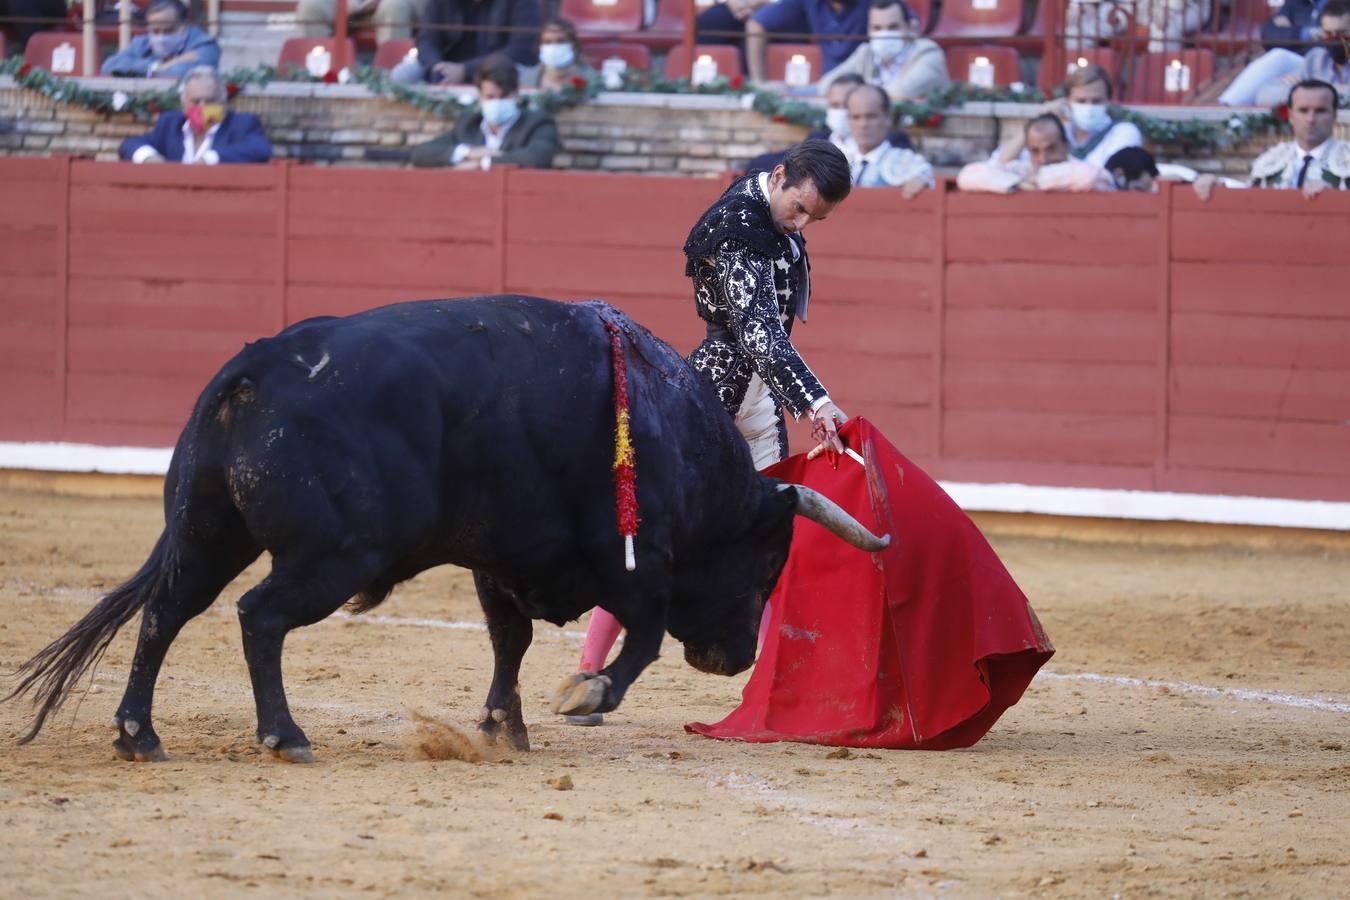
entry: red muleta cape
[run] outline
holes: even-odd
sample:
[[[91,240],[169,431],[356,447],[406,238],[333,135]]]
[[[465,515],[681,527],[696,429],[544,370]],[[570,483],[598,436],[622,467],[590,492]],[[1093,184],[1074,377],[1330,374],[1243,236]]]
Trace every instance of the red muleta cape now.
[[[1029,603],[976,526],[936,482],[906,458],[868,421],[856,417],[840,430],[848,446],[862,453],[866,468],[845,455],[834,470],[824,456],[808,462],[802,453],[767,469],[765,474],[819,490],[876,533],[890,533],[893,543],[879,554],[865,554],[809,520],[798,518],[790,556],[771,599],[772,625],[739,707],[718,724],[686,724],[686,730],[715,738],[762,742],[785,740],[854,747],[940,750],[974,745],[1021,695],[1054,650]]]

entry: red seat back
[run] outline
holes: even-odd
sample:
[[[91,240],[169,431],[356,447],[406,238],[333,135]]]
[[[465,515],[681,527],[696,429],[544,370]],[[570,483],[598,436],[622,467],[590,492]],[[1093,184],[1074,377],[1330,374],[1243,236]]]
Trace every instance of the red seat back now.
[[[580,35],[616,35],[636,33],[641,27],[643,20],[643,0],[562,0],[558,15],[572,22]]]
[[[59,31],[36,32],[29,38],[24,55],[24,62],[32,67],[43,69],[54,75],[66,77],[78,77],[84,74],[83,36],[79,32]],[[102,59],[96,46],[92,71],[97,72]]]
[[[1131,103],[1181,103],[1190,99],[1213,78],[1215,66],[1215,52],[1205,49],[1192,49],[1177,51],[1143,53],[1136,59],[1127,88],[1126,97]]]
[[[322,77],[332,67],[334,52],[337,46],[336,40],[331,38],[304,37],[288,38],[283,45],[278,59],[277,70],[284,74],[291,67],[310,72],[315,77]],[[355,62],[356,46],[352,39],[348,37],[347,46],[346,66],[353,66]],[[322,68],[319,64],[327,54],[327,66]],[[315,61],[315,67],[311,70],[308,63],[312,57]],[[322,51],[315,55],[316,48]]]
[[[1007,37],[1016,35],[1021,31],[1025,9],[1024,0],[944,0],[934,35],[946,37]]]
[[[946,56],[948,70],[952,80],[987,87],[994,86],[1005,87],[1020,80],[1019,58],[1016,50],[1008,47],[986,46],[954,47],[947,49]],[[992,76],[992,85],[987,81]]]
[[[652,21],[638,33],[626,39],[658,51],[665,51],[681,41],[684,30],[684,6],[690,0],[658,0]],[[695,15],[716,4],[704,0],[695,0]]]
[[[582,49],[583,58],[596,70],[600,70],[604,60],[617,57],[624,60],[630,69],[646,71],[652,69],[652,58],[650,50],[645,46],[624,42],[612,41],[606,42],[598,41],[584,43]]]
[[[800,68],[800,63],[804,63],[810,69],[806,74],[804,85],[814,84],[824,75],[821,49],[815,44],[786,44],[770,43],[767,48],[766,61],[766,75],[769,81],[786,82],[789,64],[794,64],[794,75]]]
[[[1038,80],[1039,87],[1048,94],[1065,81],[1070,74],[1082,65],[1097,64],[1106,70],[1116,91],[1116,98],[1121,97],[1120,60],[1115,50],[1103,47],[1090,47],[1076,50],[1065,50],[1066,64],[1062,71],[1056,72],[1042,62]]]
[[[415,40],[408,38],[389,39],[378,45],[372,64],[374,68],[389,70],[401,63],[415,47]]]
[[[694,50],[694,60],[706,56],[710,57],[717,67],[718,76],[729,77],[742,74],[740,55],[736,47],[727,45],[695,45]],[[693,62],[686,53],[684,45],[680,44],[672,48],[666,59],[665,66],[665,77],[669,79],[691,78]]]

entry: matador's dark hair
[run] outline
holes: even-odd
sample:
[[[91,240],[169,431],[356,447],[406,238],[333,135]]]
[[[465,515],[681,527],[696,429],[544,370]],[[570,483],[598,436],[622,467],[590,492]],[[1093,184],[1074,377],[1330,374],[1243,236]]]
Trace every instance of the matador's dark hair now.
[[[782,161],[785,171],[783,187],[788,188],[800,185],[805,179],[810,179],[822,199],[830,203],[838,203],[847,197],[851,189],[851,176],[849,164],[842,151],[831,142],[824,140],[806,140],[790,148],[785,154]]]

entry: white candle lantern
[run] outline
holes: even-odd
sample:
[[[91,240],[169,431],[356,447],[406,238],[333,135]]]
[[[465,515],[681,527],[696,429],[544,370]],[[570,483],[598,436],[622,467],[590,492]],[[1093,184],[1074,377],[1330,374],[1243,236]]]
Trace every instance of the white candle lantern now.
[[[1168,93],[1178,93],[1190,90],[1191,68],[1178,59],[1173,59],[1165,70],[1164,81],[1164,90]]]
[[[66,74],[74,72],[76,63],[76,51],[73,45],[68,42],[64,42],[53,49],[50,64],[51,72],[55,74]]]
[[[998,5],[998,0],[973,0],[972,5],[972,9],[980,11],[991,11],[996,9]]]
[[[717,77],[718,71],[717,62],[709,55],[705,54],[699,56],[692,66],[691,81],[694,86],[709,84]]]
[[[989,58],[982,56],[978,56],[969,65],[967,76],[967,80],[971,85],[988,89],[993,88],[995,81],[995,70]]]
[[[306,57],[305,66],[308,73],[315,78],[322,78],[331,70],[332,55],[323,45],[317,45],[312,48]]]
[[[789,87],[804,87],[810,85],[813,79],[809,60],[802,54],[794,54],[786,65],[784,81]]]
[[[1077,60],[1070,63],[1067,67],[1066,72],[1066,76],[1072,75],[1078,69],[1084,68],[1090,64],[1088,58],[1080,56]]]
[[[623,77],[627,67],[627,62],[619,57],[612,57],[603,60],[601,64],[601,73],[604,85],[607,89],[616,90],[623,86]]]

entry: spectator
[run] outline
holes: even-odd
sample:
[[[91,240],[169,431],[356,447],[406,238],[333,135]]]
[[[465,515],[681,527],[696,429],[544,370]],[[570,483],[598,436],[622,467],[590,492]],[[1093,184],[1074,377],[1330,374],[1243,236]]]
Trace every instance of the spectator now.
[[[417,32],[417,60],[400,63],[391,73],[391,77],[403,83],[422,82],[451,84],[476,83],[478,65],[489,55],[499,52],[505,53],[521,71],[538,63],[536,35],[541,23],[541,7],[538,0],[427,0],[422,27]]]
[[[574,26],[569,20],[556,18],[546,22],[539,36],[539,65],[526,70],[520,79],[523,85],[548,90],[557,91],[568,85],[572,78],[588,79],[595,74],[581,58],[579,40]]]
[[[746,62],[745,55],[745,33],[746,23],[754,12],[771,0],[726,0],[710,6],[697,15],[696,22],[697,42],[704,44],[736,45],[740,50],[743,66]]]
[[[342,0],[346,3],[349,29],[354,30],[374,25],[377,42],[410,38],[420,18],[419,14],[422,4],[417,0]],[[296,17],[299,33],[306,37],[331,37],[334,32],[337,0],[299,0],[296,9]]]
[[[844,73],[836,78],[825,88],[826,110],[826,127],[809,132],[806,139],[828,140],[842,151],[850,134],[847,108],[845,102],[849,93],[854,87],[865,83],[860,75],[853,73]],[[764,154],[751,160],[744,171],[772,171],[782,160],[786,151]],[[910,149],[912,144],[907,134],[901,129],[896,128],[886,136],[891,145],[904,149]]]
[[[1219,97],[1219,104],[1236,106],[1255,105],[1261,88],[1266,85],[1280,82],[1285,76],[1297,73],[1302,65],[1305,48],[1297,45],[1321,42],[1322,35],[1318,11],[1324,0],[1286,0],[1283,4],[1261,28],[1261,38],[1267,52],[1248,64]]]
[[[415,148],[412,153],[412,164],[418,167],[452,166],[462,170],[489,169],[493,163],[514,164],[531,168],[550,168],[559,145],[558,131],[554,119],[544,111],[521,110],[518,103],[518,76],[514,61],[504,54],[492,54],[482,60],[477,69],[480,112],[461,115],[451,130]]]
[[[957,183],[960,190],[1004,193],[1019,191],[1110,191],[1114,189],[1111,178],[1100,166],[1070,157],[1067,134],[1060,119],[1050,114],[1043,114],[1029,121],[1024,129],[1025,158],[1015,158],[1005,162],[992,161],[967,165],[959,171]]]
[[[1152,52],[1179,50],[1182,44],[1181,38],[1198,30],[1211,16],[1211,0],[1138,0],[1135,9],[1135,21],[1140,25],[1147,25],[1149,36],[1148,50]]]
[[[1253,162],[1249,186],[1258,188],[1297,189],[1310,198],[1328,188],[1339,190],[1350,190],[1350,143],[1332,139],[1339,99],[1338,91],[1329,83],[1309,79],[1293,86],[1288,97],[1289,119],[1295,140],[1281,143],[1264,152]],[[1207,174],[1197,177],[1193,185],[1201,200],[1208,200],[1219,178]]]
[[[105,60],[101,68],[102,75],[138,77],[163,77],[182,78],[190,71],[200,67],[216,68],[221,54],[219,46],[204,29],[187,24],[187,8],[178,0],[151,0],[146,13],[146,34],[133,38],[126,48]]]
[[[751,80],[762,83],[765,79],[767,35],[772,34],[799,35],[841,35],[846,36],[817,40],[822,52],[824,71],[833,71],[859,46],[867,28],[868,0],[777,0],[758,9],[746,23],[745,47],[747,67]],[[803,36],[793,40],[806,40]]]
[[[1134,123],[1113,120],[1108,105],[1113,91],[1110,77],[1101,66],[1091,64],[1075,69],[1063,86],[1065,96],[1046,105],[1042,111],[1056,116],[1066,127],[1070,155],[1101,167],[1117,151],[1125,147],[1143,145],[1143,135]],[[998,150],[998,162],[1006,162],[1018,157],[1026,160],[1022,138],[1016,138]]]
[[[223,163],[265,163],[272,157],[272,148],[257,117],[251,114],[228,111],[226,88],[213,67],[201,66],[188,71],[179,87],[182,110],[161,113],[150,134],[126,139],[119,148],[119,158],[137,163],[166,162],[212,165]]]
[[[831,70],[821,79],[820,88],[823,93],[839,76],[850,73],[859,75],[867,82],[884,88],[892,100],[898,101],[923,97],[948,84],[950,80],[943,51],[935,42],[919,37],[921,19],[903,0],[872,0],[868,15],[868,42],[860,46],[838,66]]]
[[[856,85],[849,93],[846,102],[851,136],[846,139],[844,151],[849,163],[852,183],[860,187],[900,187],[903,198],[911,199],[926,187],[934,185],[931,165],[920,155],[912,150],[893,146],[886,137],[893,118],[890,98],[884,89],[875,84]]]
[[[51,29],[62,29],[65,24],[67,9],[66,0],[0,0],[0,29],[11,29],[15,38],[18,55],[22,55],[29,38],[35,33]]]
[[[1295,84],[1310,80],[1322,81],[1340,90],[1350,87],[1350,68],[1346,65],[1350,56],[1350,0],[1327,0],[1320,13],[1321,45],[1309,49],[1295,72],[1262,87],[1257,93],[1257,104],[1267,106],[1275,106],[1285,101],[1290,87]]]
[[[1160,173],[1154,157],[1146,150],[1141,147],[1127,147],[1115,152],[1103,167],[1110,174],[1118,191],[1156,192],[1156,182]]]

